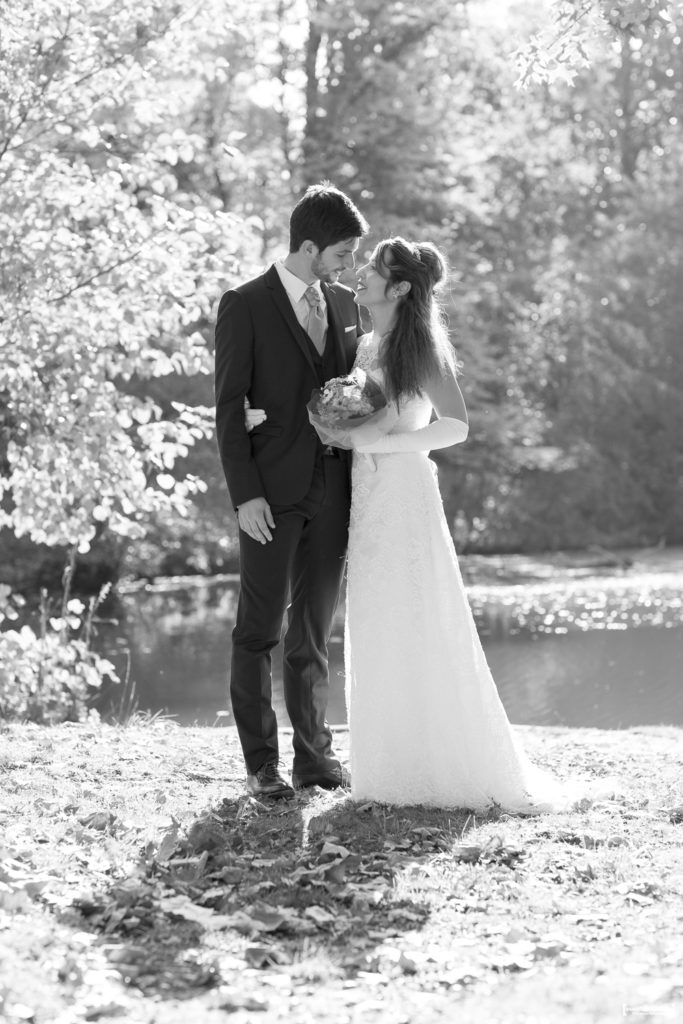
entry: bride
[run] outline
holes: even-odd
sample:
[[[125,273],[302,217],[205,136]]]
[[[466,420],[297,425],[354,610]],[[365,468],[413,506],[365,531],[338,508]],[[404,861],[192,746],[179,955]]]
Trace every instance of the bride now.
[[[361,340],[355,364],[376,381],[393,407],[394,419],[389,433],[363,444],[363,426],[355,432],[348,560],[345,663],[353,799],[399,804],[482,810],[496,806],[519,814],[564,809],[581,795],[537,769],[523,751],[506,716],[484,654],[470,610],[429,452],[465,441],[468,433],[467,414],[456,376],[454,360],[435,293],[446,272],[444,260],[433,244],[411,244],[398,236],[379,243],[369,263],[358,270],[358,301],[372,313],[373,333]]]

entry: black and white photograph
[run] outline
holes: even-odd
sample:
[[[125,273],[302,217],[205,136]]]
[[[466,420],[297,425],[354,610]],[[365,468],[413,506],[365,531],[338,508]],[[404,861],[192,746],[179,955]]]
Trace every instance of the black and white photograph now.
[[[0,34],[0,1018],[8,1024],[609,1024],[683,1019],[683,0],[71,0],[1,0]]]

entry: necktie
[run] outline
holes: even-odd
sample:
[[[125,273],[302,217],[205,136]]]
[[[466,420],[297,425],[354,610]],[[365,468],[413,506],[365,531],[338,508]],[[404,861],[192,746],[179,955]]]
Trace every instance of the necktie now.
[[[325,314],[320,295],[313,286],[309,286],[304,293],[304,297],[308,303],[309,307],[305,328],[315,347],[318,353],[322,355],[325,346],[326,324]]]

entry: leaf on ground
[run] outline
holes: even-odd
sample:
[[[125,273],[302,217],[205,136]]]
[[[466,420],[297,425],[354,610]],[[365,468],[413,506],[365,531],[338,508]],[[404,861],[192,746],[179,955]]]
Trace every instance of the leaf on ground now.
[[[400,908],[389,911],[387,918],[389,922],[403,921],[411,923],[423,923],[425,919],[425,912],[419,913],[409,909]]]
[[[336,861],[324,868],[324,875],[325,881],[336,884],[340,884],[344,882],[346,873],[346,863],[342,861]]]
[[[266,905],[260,905],[252,908],[248,915],[253,924],[259,931],[270,932],[282,930],[289,930],[300,931],[301,922],[298,918],[295,911],[290,908],[282,907],[270,907]]]
[[[604,845],[609,845],[608,837],[602,834],[591,832],[577,832],[567,829],[560,829],[556,836],[556,841],[569,845],[579,846],[588,849],[594,849]],[[611,845],[618,845],[618,843],[613,841]]]
[[[387,850],[397,851],[406,851],[411,850],[414,844],[412,840],[406,839],[399,840],[385,840],[382,847]]]
[[[576,862],[573,866],[573,875],[576,881],[592,881],[596,878],[596,874],[592,864],[586,860]]]
[[[650,905],[662,897],[662,888],[652,881],[643,880],[632,884],[626,883],[621,883],[615,887],[615,891],[624,896],[627,901],[639,905],[646,906]]]
[[[215,876],[227,884],[235,884],[240,882],[244,875],[243,869],[234,867],[225,867]]]
[[[244,952],[244,957],[248,965],[254,968],[260,969],[267,968],[272,966],[290,962],[286,953],[282,950],[271,946],[259,945],[253,945],[247,947]]]
[[[341,845],[337,845],[331,842],[325,841],[320,852],[320,858],[336,860],[338,859],[343,860],[351,855],[351,851]]]
[[[172,823],[165,832],[157,850],[156,857],[157,861],[161,863],[167,862],[170,859],[178,844],[179,830],[179,822],[174,819]]]
[[[384,956],[402,972],[407,975],[414,975],[418,973],[418,965],[415,957],[405,953],[402,949],[387,947],[382,951]]]
[[[466,863],[474,863],[478,862],[482,854],[482,847],[475,845],[459,845],[452,848],[452,855],[455,860]]]
[[[489,963],[493,969],[500,972],[530,970],[534,965],[534,943],[526,941],[507,944],[504,952],[490,958]]]
[[[11,913],[27,909],[30,905],[29,896],[22,890],[15,890],[5,883],[0,882],[0,909]]]
[[[641,895],[641,894],[633,892],[629,892],[625,894],[625,901],[641,906],[648,906],[653,904],[654,900],[650,897]]]
[[[174,882],[178,881],[183,882],[193,882],[198,880],[204,875],[209,855],[206,849],[199,857],[190,857],[177,859],[173,858],[168,861],[168,867],[172,874]]]
[[[93,829],[99,831],[105,831],[107,830],[114,831],[118,819],[115,814],[107,811],[95,811],[78,819],[79,823],[85,828]]]
[[[269,1004],[267,1000],[259,995],[244,993],[235,988],[227,987],[228,986],[219,988],[215,1000],[215,1004],[216,1008],[230,1012],[241,1010],[253,1012],[264,1012],[268,1010]]]
[[[160,909],[165,912],[197,924],[207,930],[218,930],[233,927],[233,916],[216,914],[209,908],[200,906],[192,902],[188,897],[180,895],[162,897],[159,903]]]
[[[305,916],[311,919],[318,925],[322,927],[329,924],[334,923],[337,919],[335,915],[323,907],[315,905],[311,905],[305,909]]]
[[[515,846],[509,845],[499,836],[493,836],[485,845],[482,851],[482,860],[486,861],[490,863],[500,864],[510,867],[514,866],[521,858],[525,856],[525,851]]]
[[[0,862],[0,880],[10,891],[23,892],[30,897],[36,896],[50,883],[51,879],[47,877],[30,874],[26,869],[26,864],[13,860]]]
[[[446,971],[438,975],[438,982],[449,987],[453,987],[457,985],[465,985],[479,979],[483,973],[480,967],[473,966],[464,966]]]
[[[226,832],[221,818],[216,815],[211,814],[195,822],[189,830],[187,838],[187,847],[196,854],[204,852],[211,852],[224,848],[226,844]]]
[[[34,1008],[22,1003],[13,1003],[9,1004],[3,1004],[2,1009],[8,1016],[8,1020],[12,1018],[18,1021],[34,1021],[36,1017],[36,1012]]]
[[[203,906],[210,904],[212,902],[220,901],[224,899],[226,894],[224,887],[211,887],[202,892],[195,902]]]
[[[85,1021],[96,1021],[103,1017],[118,1017],[127,1016],[130,1012],[130,1006],[114,1001],[104,1003],[100,1003],[87,1007],[84,1011],[83,1015]]]

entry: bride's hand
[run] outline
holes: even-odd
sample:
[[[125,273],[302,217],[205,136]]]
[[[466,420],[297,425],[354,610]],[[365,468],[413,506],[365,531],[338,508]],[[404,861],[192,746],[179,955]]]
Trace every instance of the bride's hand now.
[[[251,432],[252,429],[265,421],[268,417],[264,409],[252,409],[248,400],[245,396],[244,402],[245,416],[245,425],[247,432]]]

